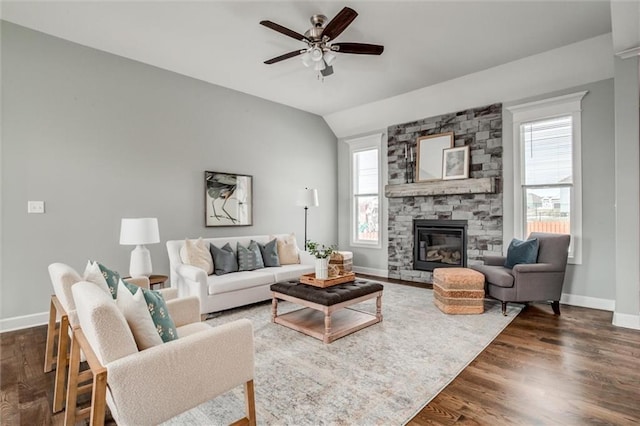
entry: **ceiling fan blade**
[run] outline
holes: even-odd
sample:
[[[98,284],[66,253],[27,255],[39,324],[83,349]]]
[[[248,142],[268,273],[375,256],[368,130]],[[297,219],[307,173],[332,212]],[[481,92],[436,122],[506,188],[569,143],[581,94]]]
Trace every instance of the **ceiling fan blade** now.
[[[373,55],[378,55],[382,54],[384,50],[384,46],[380,45],[367,44],[363,43],[350,43],[348,42],[344,43],[335,43],[331,45],[338,48],[336,51],[340,53],[358,54]]]
[[[326,35],[330,41],[338,37],[351,23],[358,15],[356,11],[348,7],[344,7],[326,26],[322,34],[323,38]]]
[[[305,51],[306,50],[297,50],[295,51],[289,52],[285,54],[273,58],[263,62],[266,64],[273,64],[299,55]]]
[[[300,41],[311,41],[307,37],[299,33],[273,22],[266,20],[264,20],[259,23],[266,27],[285,35]]]

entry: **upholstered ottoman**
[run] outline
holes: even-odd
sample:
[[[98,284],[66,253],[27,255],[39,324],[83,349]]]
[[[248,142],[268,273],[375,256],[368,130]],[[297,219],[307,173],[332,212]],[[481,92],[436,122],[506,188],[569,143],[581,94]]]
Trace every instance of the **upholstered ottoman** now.
[[[441,311],[447,314],[481,314],[484,310],[484,286],[485,278],[482,273],[466,268],[436,268],[433,272],[434,303]]]
[[[382,321],[382,302],[383,284],[357,278],[355,281],[324,288],[317,287],[301,283],[296,280],[276,283],[271,285],[271,290],[273,294],[272,305],[272,321],[321,340],[325,343],[330,343],[335,340],[364,328]],[[278,307],[278,299],[288,301],[302,306],[305,308],[279,315],[277,311]],[[348,308],[348,307],[371,299],[376,299],[376,314]]]

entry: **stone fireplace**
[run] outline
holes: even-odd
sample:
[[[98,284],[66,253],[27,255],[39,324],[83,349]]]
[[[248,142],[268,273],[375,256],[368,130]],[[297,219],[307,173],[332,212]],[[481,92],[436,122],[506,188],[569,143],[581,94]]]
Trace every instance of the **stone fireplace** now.
[[[430,283],[433,267],[462,266],[481,263],[484,255],[502,255],[502,104],[495,104],[388,127],[388,184],[385,189],[389,207],[389,226],[388,267],[389,277],[409,281]],[[417,137],[454,132],[454,146],[470,145],[469,179],[406,183],[404,150],[407,145],[415,149]],[[420,221],[436,221],[443,226],[466,222],[466,236],[458,264],[450,264],[446,262],[457,262],[455,252],[436,253],[424,244],[425,264],[421,259],[421,248],[418,237],[414,232],[414,223]],[[450,245],[455,237],[433,235],[431,241],[435,245]],[[439,256],[446,260],[436,266],[429,263]]]
[[[449,267],[466,267],[467,263],[466,245],[467,237],[467,220],[432,220],[416,219],[413,226],[414,244],[414,253],[413,260],[414,270],[432,271],[436,268]]]

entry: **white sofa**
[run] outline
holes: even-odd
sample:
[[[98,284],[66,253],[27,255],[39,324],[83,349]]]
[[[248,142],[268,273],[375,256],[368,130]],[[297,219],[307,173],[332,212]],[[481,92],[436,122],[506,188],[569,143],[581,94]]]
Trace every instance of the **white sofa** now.
[[[207,275],[205,271],[199,268],[181,263],[180,250],[184,244],[184,240],[171,240],[166,242],[170,264],[170,279],[171,287],[177,288],[180,297],[195,296],[199,298],[201,315],[271,299],[270,285],[280,281],[295,279],[304,274],[314,272],[315,258],[307,252],[298,250],[300,257],[300,264],[283,265],[279,267],[268,267],[251,271],[234,272],[222,275]],[[266,244],[272,237],[285,238],[286,234],[212,238],[202,238],[206,243],[213,244],[220,248],[228,242],[235,253],[238,242],[246,248],[252,239],[261,244]]]

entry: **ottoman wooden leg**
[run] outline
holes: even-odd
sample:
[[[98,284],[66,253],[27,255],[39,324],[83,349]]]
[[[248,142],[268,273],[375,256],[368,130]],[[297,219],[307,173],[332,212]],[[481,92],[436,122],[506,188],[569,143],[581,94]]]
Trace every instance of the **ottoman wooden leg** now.
[[[276,297],[274,296],[272,299],[272,310],[271,321],[275,323],[275,319],[277,316],[277,309],[278,301]]]
[[[325,329],[323,341],[325,343],[330,343],[329,337],[331,332],[331,315],[330,313],[325,311]]]
[[[382,321],[382,294],[380,294],[376,299],[376,318],[379,320],[377,321]]]

